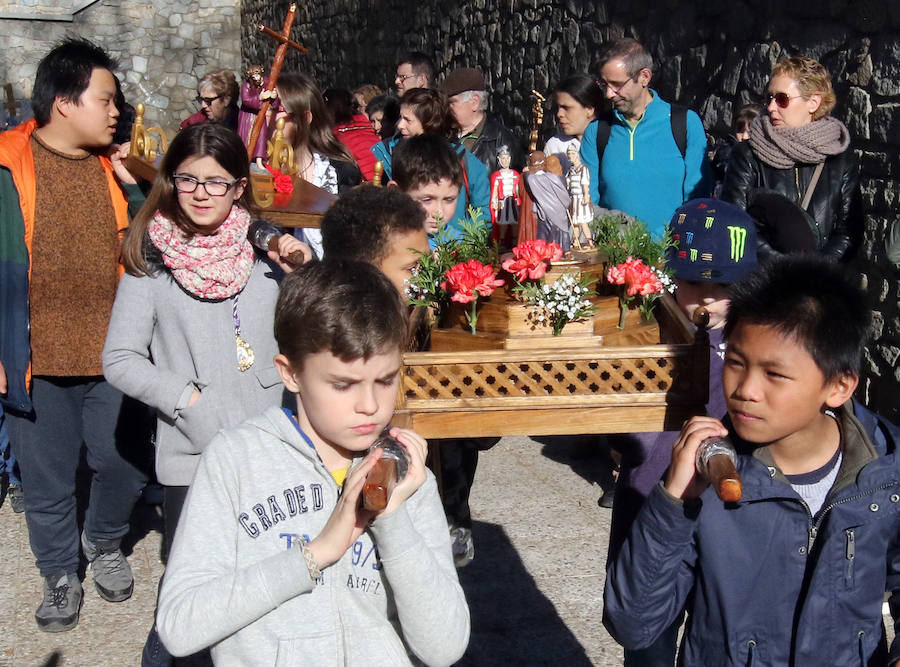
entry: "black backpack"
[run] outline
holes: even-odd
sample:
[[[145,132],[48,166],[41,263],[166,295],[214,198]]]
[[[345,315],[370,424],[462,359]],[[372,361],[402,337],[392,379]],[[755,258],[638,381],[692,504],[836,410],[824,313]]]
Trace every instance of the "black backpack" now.
[[[670,118],[672,134],[683,160],[685,160],[687,144],[687,107],[671,103],[671,111]],[[602,158],[610,136],[611,128],[614,117],[610,113],[598,118],[597,141],[598,164],[602,164]]]

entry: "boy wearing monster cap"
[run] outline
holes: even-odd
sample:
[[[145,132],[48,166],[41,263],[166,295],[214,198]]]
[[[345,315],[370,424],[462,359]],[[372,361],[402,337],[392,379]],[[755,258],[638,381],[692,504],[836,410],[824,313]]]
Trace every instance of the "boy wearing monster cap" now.
[[[717,418],[725,414],[721,375],[725,347],[722,333],[729,300],[729,286],[757,267],[755,223],[740,207],[714,199],[694,199],[677,209],[669,225],[675,245],[669,252],[668,265],[674,272],[676,301],[687,317],[707,329],[710,353],[709,397],[705,413]],[[616,438],[615,446],[622,454],[621,470],[616,487],[610,535],[608,562],[613,561],[649,493],[662,477],[670,463],[672,444],[678,436],[677,430],[659,433],[639,433]],[[679,618],[651,647],[639,650],[625,650],[625,665],[670,665],[674,663]]]

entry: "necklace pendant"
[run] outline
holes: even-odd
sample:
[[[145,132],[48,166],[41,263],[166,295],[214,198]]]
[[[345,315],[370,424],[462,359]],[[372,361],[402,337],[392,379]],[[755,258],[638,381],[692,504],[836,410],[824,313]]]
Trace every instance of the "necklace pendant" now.
[[[237,364],[240,371],[243,372],[249,369],[253,364],[255,360],[255,355],[253,350],[249,344],[238,334],[236,334],[236,342]]]

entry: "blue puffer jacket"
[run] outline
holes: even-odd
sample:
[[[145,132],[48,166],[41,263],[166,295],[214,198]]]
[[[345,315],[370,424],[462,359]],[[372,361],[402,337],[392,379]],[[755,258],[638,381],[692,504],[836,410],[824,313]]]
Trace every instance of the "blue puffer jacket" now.
[[[709,487],[698,501],[682,503],[666,494],[661,485],[653,490],[617,558],[609,564],[604,601],[604,624],[619,642],[630,649],[649,646],[687,604],[689,616],[681,650],[682,664],[709,667],[724,665],[758,666],[888,664],[883,643],[882,604],[884,591],[892,591],[891,606],[900,603],[900,467],[897,457],[900,430],[854,402],[839,410],[844,447],[842,467],[821,511],[814,518],[775,465],[767,448],[738,444],[743,496],[739,503],[724,505]],[[900,642],[893,640],[890,664],[900,657]]]

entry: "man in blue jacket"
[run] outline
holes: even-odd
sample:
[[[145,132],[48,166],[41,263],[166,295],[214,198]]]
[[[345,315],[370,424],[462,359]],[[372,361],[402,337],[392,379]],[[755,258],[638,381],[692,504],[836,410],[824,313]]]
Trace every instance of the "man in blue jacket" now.
[[[695,112],[667,103],[649,86],[653,75],[653,59],[641,44],[634,39],[620,39],[608,46],[597,59],[598,82],[615,109],[589,125],[583,136],[580,153],[582,162],[588,167],[591,178],[591,202],[604,208],[620,210],[644,222],[655,237],[662,234],[675,209],[690,199],[708,196],[712,183],[707,157],[707,140],[701,120]]]
[[[896,613],[900,586],[900,430],[852,401],[871,316],[856,280],[837,265],[817,257],[789,256],[767,264],[734,285],[724,331],[728,346],[721,378],[728,418],[694,417],[686,423],[672,449],[672,462],[664,480],[651,492],[619,554],[609,564],[604,601],[604,623],[617,640],[632,650],[649,646],[685,606],[689,616],[678,657],[683,665],[896,665],[900,655],[900,637],[887,648],[882,617],[883,592],[891,592],[890,608]],[[736,502],[721,501],[706,479],[695,471],[698,452],[705,439],[729,436],[737,449],[736,466],[742,480],[742,497]]]

